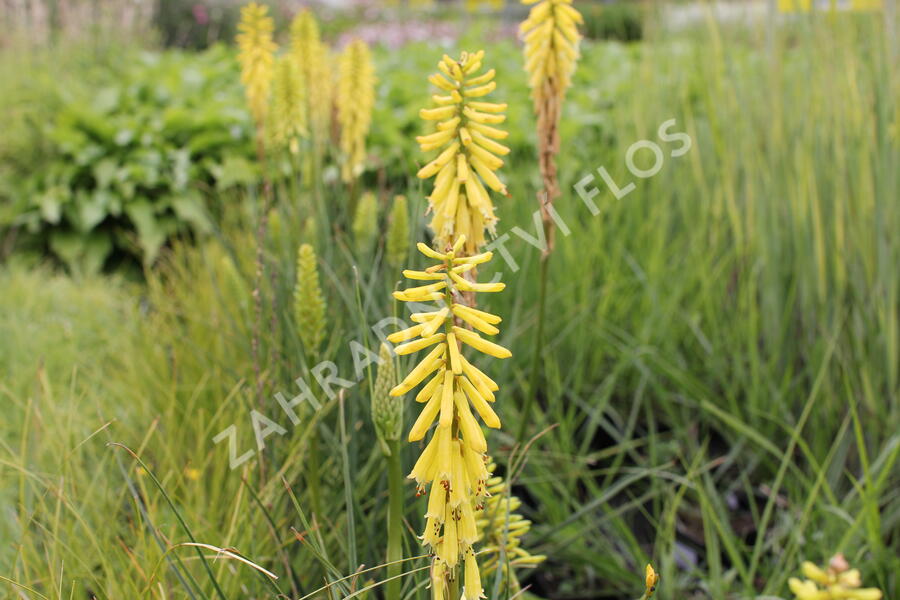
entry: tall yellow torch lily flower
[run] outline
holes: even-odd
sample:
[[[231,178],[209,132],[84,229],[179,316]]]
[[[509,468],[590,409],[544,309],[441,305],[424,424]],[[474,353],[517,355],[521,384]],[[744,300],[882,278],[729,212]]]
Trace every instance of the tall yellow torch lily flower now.
[[[541,0],[535,4],[536,0],[522,0],[526,4],[534,4],[527,19],[519,26],[524,43],[525,67],[537,117],[539,164],[544,184],[544,197],[541,204],[550,203],[559,195],[555,159],[560,143],[558,129],[562,103],[579,55],[578,46],[581,38],[576,25],[583,23],[583,18],[572,5],[572,0]],[[550,227],[549,215],[545,208],[543,212],[545,227]]]
[[[239,48],[238,59],[242,67],[241,77],[250,111],[259,133],[263,131],[268,107],[270,89],[273,76],[274,56],[277,46],[273,40],[274,22],[268,15],[268,7],[254,2],[241,8],[241,17],[236,38]]]
[[[342,178],[346,183],[359,175],[363,168],[365,157],[365,141],[370,127],[375,95],[375,72],[369,48],[363,40],[356,40],[349,44],[340,58],[337,101],[338,117],[341,128],[341,147],[344,157],[342,168]]]
[[[880,600],[883,596],[882,591],[876,588],[862,588],[861,575],[859,569],[852,569],[842,554],[838,554],[831,559],[825,568],[820,567],[809,561],[802,562],[801,571],[806,579],[790,578],[788,582],[791,591],[798,600]]]
[[[472,54],[464,53],[455,61],[445,54],[437,66],[441,70],[428,78],[442,93],[431,96],[436,108],[422,109],[419,114],[422,119],[436,122],[435,132],[415,138],[423,152],[440,150],[437,156],[417,172],[419,179],[435,178],[429,201],[433,216],[430,226],[434,232],[438,247],[446,248],[454,239],[466,236],[465,252],[471,254],[485,243],[485,228],[492,233],[497,220],[488,188],[508,197],[507,187],[495,173],[505,162],[499,157],[509,153],[510,149],[496,141],[505,139],[509,133],[493,126],[504,122],[507,105],[488,102],[481,99],[496,89],[494,68],[480,74],[484,50]]]
[[[299,150],[299,139],[306,136],[306,109],[304,100],[305,92],[294,57],[290,54],[286,54],[277,59],[275,66],[275,72],[272,91],[271,113],[267,123],[270,133],[270,140],[274,147],[281,149],[287,149],[296,154]]]
[[[401,356],[428,348],[428,354],[390,393],[393,397],[405,394],[428,379],[415,398],[424,406],[407,437],[411,443],[422,440],[436,421],[438,425],[408,478],[416,479],[419,495],[428,493],[425,530],[422,539],[435,556],[431,573],[433,598],[445,598],[444,587],[455,575],[458,566],[463,565],[464,576],[463,599],[474,600],[484,597],[474,546],[479,537],[475,512],[483,507],[489,475],[486,466],[487,442],[472,409],[488,427],[500,428],[500,419],[491,407],[498,387],[494,381],[467,359],[463,351],[467,347],[501,359],[511,356],[510,351],[486,339],[479,334],[496,335],[501,317],[463,305],[460,301],[462,292],[500,292],[504,283],[476,283],[464,278],[462,274],[491,259],[491,252],[470,256],[461,254],[467,238],[460,236],[446,253],[436,252],[424,244],[417,244],[421,253],[439,262],[423,271],[403,271],[405,278],[426,282],[420,286],[394,292],[394,298],[406,302],[437,302],[434,311],[414,313],[412,319],[416,325],[388,336],[389,342],[401,344],[394,349]]]
[[[477,523],[480,534],[479,541],[483,543],[487,558],[483,561],[482,570],[485,576],[489,576],[499,568],[503,574],[513,595],[521,591],[521,587],[515,575],[514,569],[518,567],[535,567],[547,558],[542,555],[533,555],[523,546],[522,539],[530,530],[531,522],[515,512],[521,505],[521,499],[511,494],[510,487],[502,477],[493,475],[495,465],[489,460],[487,469],[492,475],[486,484],[488,493],[483,510],[479,514]]]
[[[290,29],[291,52],[300,69],[303,87],[306,91],[308,120],[315,142],[321,147],[327,137],[331,117],[333,89],[332,72],[328,48],[321,40],[319,27],[315,17],[309,9],[302,9],[293,19]]]
[[[579,55],[579,45],[581,38],[576,26],[583,23],[582,15],[572,6],[572,0],[522,0],[524,5],[532,5],[528,18],[520,24],[520,33],[525,44],[524,50],[526,62],[525,68],[529,75],[529,83],[536,106],[545,95],[555,95],[561,98],[568,87]]]

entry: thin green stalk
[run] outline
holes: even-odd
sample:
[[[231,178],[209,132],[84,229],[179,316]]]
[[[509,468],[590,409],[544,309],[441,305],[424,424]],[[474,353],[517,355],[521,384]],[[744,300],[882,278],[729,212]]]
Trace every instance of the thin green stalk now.
[[[547,282],[549,274],[549,253],[544,253],[541,258],[540,264],[539,287],[537,326],[534,343],[535,352],[533,356],[529,386],[522,412],[517,440],[524,440],[527,432],[527,428],[538,393],[538,388],[540,383],[541,365],[541,358],[543,351],[543,343]]]
[[[401,575],[403,554],[402,545],[403,521],[403,477],[400,453],[400,440],[387,440],[391,455],[387,457],[388,467],[388,479],[389,497],[387,527],[387,551],[386,556],[388,581],[385,588],[385,596],[387,600],[399,600],[401,589],[401,579],[397,576]]]
[[[459,578],[457,573],[453,572],[452,577],[449,581],[448,584],[449,591],[448,598],[453,599],[459,598],[461,595],[459,588]]]
[[[320,457],[317,428],[314,426],[311,432],[309,444],[309,452],[310,460],[306,466],[307,478],[307,484],[310,498],[310,502],[314,519],[321,521],[323,517],[321,510],[321,491],[319,471]]]
[[[309,442],[309,461],[305,467],[307,486],[314,519],[319,520],[323,519],[321,499],[320,468],[321,461],[319,447],[318,422],[319,418],[319,414],[312,414],[313,423],[310,429]],[[316,349],[313,353],[306,357],[308,362],[307,367],[308,372],[319,360],[319,353]],[[314,396],[318,396],[317,392],[313,392]]]
[[[347,540],[350,570],[356,570],[359,566],[357,556],[357,543],[355,529],[355,505],[353,499],[353,488],[350,474],[349,455],[348,451],[349,439],[347,433],[344,398],[342,394],[338,400],[339,406],[341,449],[342,466],[346,512]]]

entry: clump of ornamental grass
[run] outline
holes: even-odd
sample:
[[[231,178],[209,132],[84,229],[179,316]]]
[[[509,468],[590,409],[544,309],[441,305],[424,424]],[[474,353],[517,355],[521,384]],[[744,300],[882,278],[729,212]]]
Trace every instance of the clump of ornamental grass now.
[[[842,554],[838,554],[831,559],[826,567],[822,568],[808,561],[802,563],[801,570],[806,579],[790,578],[788,583],[791,590],[797,600],[880,600],[883,596],[882,591],[876,588],[862,588],[860,570],[851,568]]]
[[[306,103],[309,126],[316,145],[321,148],[327,138],[331,120],[333,89],[333,72],[328,47],[322,42],[318,24],[311,10],[303,8],[293,19],[290,29],[290,51],[299,67],[301,80],[304,88],[307,92]]]
[[[269,105],[269,98],[277,46],[273,40],[274,22],[268,15],[268,7],[254,2],[242,7],[236,39],[239,47],[238,59],[241,66],[241,81],[244,86],[248,105],[259,135],[263,133]]]
[[[375,95],[375,71],[369,48],[363,40],[355,40],[348,45],[340,57],[336,102],[338,119],[340,126],[340,144],[343,156],[341,172],[343,181],[350,182],[363,171],[365,160],[365,141],[370,127]]]
[[[444,55],[438,66],[440,72],[430,76],[428,80],[440,90],[432,98],[435,108],[421,109],[419,117],[434,124],[434,132],[416,138],[423,152],[439,151],[436,157],[418,171],[417,176],[421,179],[434,178],[434,184],[428,199],[433,216],[430,224],[438,247],[447,248],[455,238],[466,237],[466,253],[473,253],[485,243],[485,230],[493,234],[497,219],[489,189],[508,197],[507,188],[495,173],[505,163],[500,157],[509,153],[510,149],[496,141],[505,139],[509,133],[493,126],[504,122],[507,105],[489,102],[482,99],[496,89],[494,68],[481,73],[484,50],[473,53],[462,52],[459,61]]]
[[[398,195],[394,197],[389,219],[388,228],[386,236],[386,256],[388,264],[394,268],[399,267],[407,257],[407,249],[410,232],[409,227],[408,202],[406,196]]]
[[[326,318],[325,319],[326,305],[319,281],[316,253],[310,244],[304,243],[298,248],[297,269],[297,277],[294,290],[294,313],[296,321],[297,333],[307,355],[307,360],[311,361],[318,354],[325,336]]]
[[[486,466],[487,440],[473,413],[473,407],[487,427],[499,428],[502,423],[492,407],[499,386],[464,355],[466,347],[500,359],[511,357],[510,351],[484,338],[479,334],[496,335],[500,317],[462,304],[462,293],[497,292],[504,290],[504,283],[479,283],[467,280],[462,275],[492,258],[491,252],[470,256],[461,253],[467,239],[461,235],[446,253],[438,253],[420,242],[417,247],[423,255],[439,262],[423,271],[406,270],[402,273],[409,279],[428,283],[392,293],[397,300],[418,304],[432,302],[437,304],[434,310],[412,314],[411,319],[417,324],[389,336],[388,341],[401,344],[394,349],[398,355],[407,355],[428,348],[432,348],[419,363],[391,392],[391,396],[402,396],[427,379],[426,383],[417,394],[416,401],[424,405],[408,436],[410,442],[421,441],[436,422],[436,428],[408,477],[417,482],[417,495],[428,494],[425,530],[421,539],[434,556],[431,571],[432,594],[434,599],[459,598],[456,568],[462,564],[464,572],[463,599],[470,600],[481,598],[483,591],[474,546],[479,537],[475,513],[483,508],[489,475]]]
[[[487,484],[487,497],[483,509],[479,514],[477,524],[480,535],[479,541],[483,546],[487,559],[482,562],[482,573],[487,577],[499,567],[505,579],[509,582],[511,591],[515,593],[522,589],[512,569],[533,567],[544,561],[546,557],[542,555],[532,555],[522,544],[522,538],[530,531],[531,522],[515,512],[521,505],[521,499],[511,494],[508,483],[500,476],[493,476],[495,465],[490,460],[487,469],[492,475]]]
[[[287,149],[295,155],[299,150],[299,140],[307,135],[306,118],[305,93],[297,64],[293,55],[287,54],[277,59],[272,89],[271,113],[268,125],[270,133],[269,138],[274,148],[281,150]]]

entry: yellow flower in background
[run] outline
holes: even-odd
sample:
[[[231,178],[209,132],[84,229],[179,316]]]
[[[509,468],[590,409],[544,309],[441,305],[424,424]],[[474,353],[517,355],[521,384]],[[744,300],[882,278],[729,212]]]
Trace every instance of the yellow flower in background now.
[[[314,15],[309,9],[302,9],[293,19],[290,29],[290,44],[291,52],[299,68],[304,89],[307,90],[307,111],[309,126],[317,143],[321,145],[327,139],[331,116],[333,97],[333,71],[327,46],[322,43],[318,24]]]
[[[263,130],[268,107],[270,89],[273,76],[274,56],[277,46],[273,40],[274,22],[268,15],[268,6],[251,3],[241,8],[241,17],[236,38],[240,50],[238,57],[242,70],[241,77],[251,114],[259,131]]]
[[[483,99],[496,88],[493,68],[480,74],[484,50],[471,54],[463,53],[457,62],[445,55],[437,65],[441,72],[433,74],[429,79],[440,91],[431,97],[436,107],[420,110],[420,118],[435,123],[435,132],[415,138],[423,152],[439,151],[437,156],[417,172],[419,179],[435,178],[429,201],[433,216],[430,224],[438,248],[447,248],[453,239],[463,236],[467,239],[465,252],[471,254],[485,243],[485,229],[493,233],[497,218],[488,188],[508,197],[507,188],[495,173],[505,163],[500,157],[509,153],[509,148],[496,141],[505,139],[509,133],[494,126],[504,122],[507,105],[488,102]]]
[[[529,77],[528,83],[537,107],[547,96],[553,96],[561,100],[570,83],[579,55],[579,45],[581,37],[576,26],[583,23],[582,15],[572,6],[572,0],[523,0],[523,4],[533,4],[528,17],[520,26],[520,34],[524,42],[525,68]]]
[[[883,596],[881,590],[874,588],[862,588],[861,574],[858,569],[851,569],[843,555],[839,554],[831,559],[827,568],[821,568],[809,561],[802,562],[801,571],[806,579],[790,578],[788,582],[791,591],[797,600],[880,600]]]
[[[481,7],[485,6],[492,10],[497,11],[502,10],[504,5],[504,0],[465,0],[464,6],[467,11],[472,12],[477,12]]]
[[[326,305],[319,281],[316,252],[310,244],[304,243],[298,248],[296,281],[294,291],[294,313],[298,335],[303,345],[308,361],[317,355],[324,340],[326,327]]]
[[[645,568],[645,592],[643,598],[646,600],[650,599],[656,591],[660,578],[654,569],[652,565],[648,563]]]
[[[370,127],[375,96],[375,71],[369,48],[361,39],[350,43],[340,57],[337,100],[338,118],[341,128],[340,142],[344,160],[342,167],[342,179],[348,183],[362,172],[365,160],[365,141]]]
[[[299,151],[299,139],[307,134],[306,125],[306,110],[303,84],[296,61],[292,55],[288,54],[278,58],[275,64],[275,74],[272,89],[272,99],[271,114],[269,119],[270,141],[277,148],[288,148],[293,154]]]
[[[394,359],[387,344],[382,343],[379,352],[379,364],[371,401],[371,413],[379,444],[386,457],[391,455],[390,447],[387,442],[399,441],[402,435],[403,413],[404,408],[401,399],[389,396],[390,389],[396,384],[396,371]]]
[[[499,566],[514,593],[518,592],[521,588],[511,568],[520,567],[535,567],[547,558],[542,555],[532,555],[522,545],[522,538],[530,531],[531,522],[515,512],[521,505],[520,499],[510,493],[509,486],[502,477],[492,475],[487,483],[487,495],[483,509],[478,515],[477,525],[480,533],[479,542],[483,543],[488,558],[483,561],[482,572],[486,577],[491,575]],[[492,474],[496,465],[490,460],[487,469]]]
[[[408,243],[410,235],[410,230],[407,197],[400,195],[395,195],[391,211],[385,245],[385,254],[388,264],[393,267],[399,267],[404,261],[407,255]]]
[[[491,259],[491,252],[470,256],[459,254],[467,239],[461,236],[447,253],[438,253],[420,242],[417,247],[422,254],[439,262],[423,271],[404,270],[404,277],[424,283],[393,294],[399,301],[419,303],[435,302],[434,310],[412,314],[411,319],[416,325],[388,336],[400,356],[427,349],[428,353],[389,394],[400,397],[427,380],[415,399],[424,406],[408,435],[409,442],[421,441],[436,422],[434,432],[408,477],[417,481],[418,495],[428,494],[425,530],[421,538],[435,556],[432,572],[432,593],[434,598],[443,598],[444,579],[460,565],[464,571],[463,599],[474,600],[483,597],[482,584],[473,546],[479,538],[475,512],[483,507],[489,475],[486,466],[486,439],[474,413],[490,428],[500,428],[501,422],[491,405],[499,388],[492,379],[467,359],[463,351],[467,347],[498,358],[511,357],[510,351],[478,334],[496,335],[501,317],[460,304],[463,292],[500,292],[505,286],[501,283],[476,283],[463,278],[464,273]],[[456,325],[457,320],[473,328],[467,329]]]

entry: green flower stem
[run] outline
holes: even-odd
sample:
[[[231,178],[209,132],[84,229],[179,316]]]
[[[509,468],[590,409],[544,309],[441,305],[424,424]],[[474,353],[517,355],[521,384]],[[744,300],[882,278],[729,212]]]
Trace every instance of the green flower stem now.
[[[386,560],[388,564],[387,571],[387,581],[385,589],[385,596],[387,600],[400,600],[401,580],[403,551],[402,546],[403,522],[403,496],[404,480],[401,462],[399,440],[390,440],[386,442],[390,450],[390,456],[386,457],[388,464],[388,475],[389,497],[387,526],[388,534]]]
[[[522,412],[518,434],[518,441],[523,442],[526,436],[528,422],[533,421],[532,414],[540,383],[541,365],[541,358],[543,347],[547,282],[549,274],[549,265],[550,253],[542,255],[540,263],[539,295],[538,302],[537,328],[535,338],[535,347],[530,377],[530,382]]]

